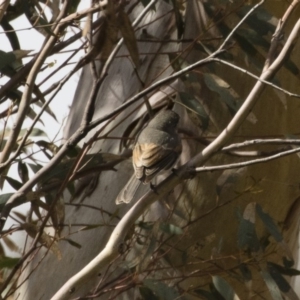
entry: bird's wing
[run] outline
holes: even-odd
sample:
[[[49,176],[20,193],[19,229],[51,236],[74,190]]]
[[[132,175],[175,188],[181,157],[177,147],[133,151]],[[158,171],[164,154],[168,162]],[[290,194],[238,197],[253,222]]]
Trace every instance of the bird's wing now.
[[[133,174],[127,183],[119,193],[116,199],[116,204],[127,203],[131,202],[131,201],[134,197],[141,183],[141,181],[136,178],[135,174]]]
[[[166,148],[162,146],[159,146],[153,143],[145,144],[139,144],[137,143],[133,151],[133,163],[135,171],[136,177],[141,180],[145,183],[150,182],[153,177],[160,171],[165,169],[169,169],[175,162],[178,157],[178,153],[172,149]]]

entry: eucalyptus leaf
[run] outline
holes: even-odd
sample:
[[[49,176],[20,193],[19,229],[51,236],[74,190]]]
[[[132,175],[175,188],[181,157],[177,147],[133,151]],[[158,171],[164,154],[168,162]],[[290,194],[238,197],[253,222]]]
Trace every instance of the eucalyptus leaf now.
[[[142,298],[142,299],[147,300],[161,300],[161,298],[157,297],[150,288],[144,286],[140,286],[142,287],[139,287],[139,291]]]
[[[173,224],[163,223],[160,224],[160,229],[164,232],[169,234],[180,235],[183,233],[183,230],[179,227]]]
[[[200,119],[203,130],[207,129],[209,122],[209,116],[208,116],[200,102],[198,101],[193,97],[189,94],[184,92],[179,92],[180,101],[186,106],[188,113],[191,113]]]
[[[260,248],[259,240],[258,239],[255,228],[255,208],[252,203],[248,204],[242,217],[239,213],[238,215],[240,224],[239,223],[238,234],[238,247],[244,250],[249,250],[253,252],[257,252]]]
[[[271,295],[273,300],[283,300],[281,293],[278,286],[277,285],[275,281],[267,270],[263,270],[262,269],[261,274],[266,284]]]
[[[0,269],[6,268],[10,268],[10,269],[14,267],[20,260],[19,258],[8,257],[6,256],[1,256],[0,259]]]
[[[281,242],[283,239],[283,238],[277,226],[273,220],[270,215],[263,211],[262,207],[258,204],[256,206],[256,211],[258,215],[264,224],[266,228],[269,232],[274,238],[277,242]]]
[[[175,287],[173,287],[169,286],[162,282],[154,279],[146,279],[143,281],[143,285],[147,287],[154,292],[154,294],[160,298],[160,299],[169,300],[173,300],[179,298],[180,298],[180,295],[177,291]]]
[[[236,294],[233,289],[226,280],[219,276],[213,276],[212,279],[214,286],[219,293],[223,296],[225,300],[238,300],[239,298]]]
[[[3,176],[4,179],[5,177],[5,179],[11,186],[12,187],[16,190],[20,189],[23,185],[22,183],[17,180],[12,178],[8,176]]]

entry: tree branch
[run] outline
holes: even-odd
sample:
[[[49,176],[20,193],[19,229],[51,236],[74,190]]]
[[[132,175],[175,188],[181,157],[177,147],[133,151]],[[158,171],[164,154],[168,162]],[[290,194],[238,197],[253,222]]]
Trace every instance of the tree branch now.
[[[8,0],[0,0],[0,20],[1,22],[2,18],[4,15],[10,3],[10,1]]]
[[[202,164],[212,156],[220,149],[224,146],[226,142],[230,139],[244,121],[254,106],[260,93],[265,85],[262,82],[258,81],[243,104],[240,109],[224,131],[220,135],[219,137],[201,152],[178,170],[178,175],[172,174],[157,186],[155,192],[151,191],[147,192],[139,201],[135,203],[132,207],[120,221],[114,230],[103,250],[86,266],[79,272],[67,281],[61,289],[53,296],[52,300],[57,300],[68,299],[69,295],[77,288],[87,280],[98,273],[100,269],[104,267],[114,259],[119,253],[122,248],[123,241],[128,231],[134,223],[144,212],[151,204],[161,198],[182,181],[189,172],[189,167],[194,167],[197,163]],[[281,54],[268,70],[262,74],[261,79],[266,80],[275,74],[278,69],[278,65],[284,58],[291,44],[296,38],[300,25],[300,20],[294,28],[286,45],[283,49]],[[223,49],[220,47],[211,57]],[[229,38],[221,45],[224,47]],[[255,8],[262,4],[262,0]],[[243,20],[252,12],[251,10]],[[177,76],[179,72],[172,75]],[[134,96],[131,101],[135,100]],[[233,32],[228,36],[232,36]],[[234,30],[239,27],[236,26]]]
[[[300,152],[300,147],[296,147],[298,148],[287,150],[288,151],[283,151],[274,155],[273,155],[266,157],[253,160],[248,160],[250,161],[236,163],[223,165],[217,166],[206,166],[194,168],[197,173],[212,171],[222,170],[238,168],[251,165],[263,163],[267,162],[286,156]]]
[[[35,82],[36,77],[42,65],[49,54],[54,45],[58,38],[62,28],[59,24],[54,30],[47,43],[43,47],[39,53],[35,62],[27,78],[23,94],[20,103],[18,113],[16,117],[16,121],[13,127],[12,133],[9,137],[1,154],[0,159],[0,163],[4,163],[9,157],[18,137],[29,107],[31,100],[31,96]],[[58,15],[58,20],[61,20],[66,13],[69,1],[65,1],[65,2],[59,16]]]
[[[74,147],[82,138],[84,138],[89,131],[91,129],[89,125],[91,109],[90,103],[91,105],[95,99],[93,98],[96,92],[96,88],[91,93],[90,98],[88,102],[89,104],[86,113],[83,118],[82,124],[78,129],[63,145],[56,155],[52,158],[50,162],[41,169],[15,193],[12,196],[7,202],[2,210],[1,215],[0,224],[2,229],[11,210],[13,208],[29,201],[24,197],[28,191],[30,191],[40,180],[44,175],[52,170],[63,158],[70,148]],[[141,16],[145,16],[145,12],[148,11],[157,0],[152,0],[144,9],[141,14]],[[139,22],[143,19],[139,15],[137,19]],[[96,82],[95,88],[97,84],[99,88],[100,77],[98,84]],[[102,74],[106,76],[106,72]],[[115,55],[114,52],[110,55]],[[135,22],[136,25],[138,22]],[[110,58],[107,59],[110,60]]]

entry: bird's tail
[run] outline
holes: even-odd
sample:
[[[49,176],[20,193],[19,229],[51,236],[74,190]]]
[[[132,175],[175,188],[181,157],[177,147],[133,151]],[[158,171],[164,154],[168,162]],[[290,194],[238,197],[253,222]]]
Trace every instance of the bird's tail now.
[[[127,203],[131,202],[135,195],[141,183],[141,181],[136,178],[135,174],[133,174],[127,183],[122,190],[121,190],[116,199],[116,204]]]

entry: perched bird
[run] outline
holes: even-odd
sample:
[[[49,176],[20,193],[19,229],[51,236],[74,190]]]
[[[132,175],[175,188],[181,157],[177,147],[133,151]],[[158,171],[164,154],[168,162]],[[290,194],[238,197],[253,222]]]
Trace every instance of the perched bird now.
[[[125,203],[129,203],[133,198],[139,186],[140,182],[147,184],[161,171],[170,169],[174,165],[180,154],[182,149],[181,141],[177,131],[177,125],[179,121],[179,117],[178,114],[170,110],[164,110],[159,112],[137,136],[133,152],[132,160],[135,173],[121,191],[116,200],[116,204]]]

